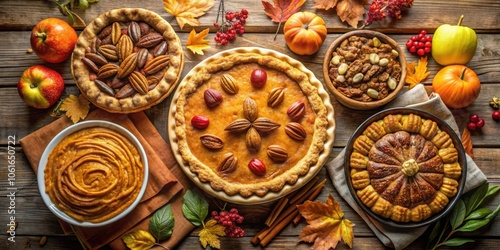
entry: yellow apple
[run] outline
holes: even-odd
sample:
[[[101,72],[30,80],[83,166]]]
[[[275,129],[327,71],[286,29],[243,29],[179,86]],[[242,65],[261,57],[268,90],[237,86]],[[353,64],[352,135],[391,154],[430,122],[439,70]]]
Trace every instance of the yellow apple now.
[[[444,24],[438,27],[435,32],[432,41],[432,56],[436,62],[442,65],[449,65],[456,64],[465,65],[471,60],[475,53],[477,46],[477,38],[474,30],[465,26],[461,26],[463,15],[460,18],[458,25],[454,25]]]

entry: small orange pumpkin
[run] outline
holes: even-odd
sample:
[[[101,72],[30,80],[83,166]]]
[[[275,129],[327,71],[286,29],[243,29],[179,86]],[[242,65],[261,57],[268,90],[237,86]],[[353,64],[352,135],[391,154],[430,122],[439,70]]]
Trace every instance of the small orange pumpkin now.
[[[301,55],[311,55],[317,52],[325,40],[327,33],[327,29],[324,20],[314,13],[305,11],[303,12],[298,12],[289,17],[284,26],[284,38],[289,48],[295,53]]]
[[[469,68],[463,65],[450,65],[441,69],[435,76],[432,83],[433,91],[440,95],[441,98],[447,107],[452,108],[463,108],[473,103],[479,95],[481,86],[478,78],[475,72]]]

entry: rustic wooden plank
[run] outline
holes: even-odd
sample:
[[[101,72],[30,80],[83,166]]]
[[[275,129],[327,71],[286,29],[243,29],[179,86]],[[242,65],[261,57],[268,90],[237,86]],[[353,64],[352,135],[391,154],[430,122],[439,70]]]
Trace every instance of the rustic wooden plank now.
[[[461,0],[451,2],[444,0],[435,1],[431,0],[415,1],[413,7],[403,14],[403,18],[396,21],[386,21],[370,25],[366,29],[373,29],[391,33],[415,33],[423,29],[432,31],[441,24],[446,23],[455,24],[458,20],[459,16],[463,14],[466,16],[463,24],[472,27],[478,32],[496,32],[500,31],[498,16],[500,12],[500,6],[496,0],[477,1]],[[48,4],[48,1],[26,1],[4,0],[2,5],[9,7],[0,9],[0,30],[30,30],[39,20],[50,17],[56,17],[65,18],[60,13],[55,5]],[[246,32],[274,33],[279,25],[273,22],[265,14],[261,1],[253,0],[252,4],[244,0],[236,0],[232,1],[225,1],[225,10],[240,11],[243,5],[250,13],[245,26]],[[334,11],[316,10],[312,8],[314,1],[307,1],[301,9],[315,12],[323,18],[327,24],[329,32],[343,32],[354,29],[341,21]],[[175,29],[180,31],[176,21],[170,21],[173,16],[166,12],[161,1],[152,1],[120,0],[119,7],[139,7],[148,9],[157,13],[170,22]],[[97,4],[93,4],[84,12],[76,11],[87,23],[102,13],[117,7],[115,1],[101,1]],[[214,29],[213,24],[216,19],[219,0],[204,16],[199,18],[200,24],[200,29],[208,27]],[[183,32],[188,32],[192,29],[185,26]]]

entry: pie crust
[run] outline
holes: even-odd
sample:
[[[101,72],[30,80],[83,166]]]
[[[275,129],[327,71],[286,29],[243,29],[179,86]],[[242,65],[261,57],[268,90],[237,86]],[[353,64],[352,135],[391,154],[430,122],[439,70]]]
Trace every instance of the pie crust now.
[[[118,113],[129,113],[141,111],[149,108],[161,102],[173,91],[179,80],[183,67],[184,57],[180,40],[169,23],[156,13],[144,9],[136,8],[120,8],[102,14],[90,23],[82,32],[79,37],[71,59],[71,71],[77,85],[84,96],[96,106],[109,112]],[[123,23],[132,21],[145,22],[157,32],[163,35],[163,39],[167,42],[169,59],[168,67],[165,71],[159,83],[145,94],[136,93],[131,96],[119,99],[102,91],[94,81],[95,75],[91,76],[88,68],[81,60],[86,55],[86,50],[91,44],[93,39],[105,28],[116,22]]]
[[[169,135],[176,158],[188,176],[205,191],[219,198],[235,203],[260,203],[278,198],[298,188],[315,176],[327,159],[334,137],[333,107],[330,103],[328,95],[314,75],[299,62],[289,57],[273,51],[259,48],[240,48],[222,52],[206,59],[192,70],[182,81],[172,101],[169,120]],[[262,144],[257,153],[245,147],[245,134],[232,133],[224,130],[231,121],[244,117],[243,100],[250,97],[255,100],[259,117],[266,117],[281,125],[274,131],[262,135]],[[306,105],[305,116],[299,121],[307,131],[306,140],[297,141],[287,136],[285,132],[286,125],[291,122],[286,113],[287,108],[296,100],[303,100]],[[282,164],[274,162],[266,156],[266,148],[272,144],[282,144],[288,152],[288,160]],[[225,142],[221,150],[206,149],[199,141],[198,137],[206,133],[215,134]],[[203,92],[208,88],[218,89],[223,97],[222,104],[214,108],[207,108],[203,98]],[[218,171],[224,154],[228,152],[234,153],[238,159],[237,170],[229,174]],[[219,84],[222,74],[232,74],[239,86],[239,91],[235,94],[227,94]],[[283,103],[276,107],[271,107],[266,104],[270,90],[276,87],[282,87],[286,89]],[[268,79],[265,86],[261,88],[253,86],[250,82],[251,71],[257,68],[267,71]],[[260,176],[249,170],[248,163],[253,158],[262,159],[267,168],[265,175]],[[195,114],[205,115],[211,119],[208,129],[195,129],[190,120]]]

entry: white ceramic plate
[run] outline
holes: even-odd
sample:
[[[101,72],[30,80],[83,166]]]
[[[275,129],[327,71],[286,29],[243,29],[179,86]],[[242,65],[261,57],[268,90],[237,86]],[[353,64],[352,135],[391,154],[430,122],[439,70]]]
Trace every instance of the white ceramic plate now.
[[[169,140],[176,159],[184,172],[197,186],[210,195],[222,200],[232,203],[246,205],[251,205],[267,203],[280,198],[298,189],[303,186],[316,176],[328,158],[334,139],[335,124],[334,117],[334,110],[328,94],[321,83],[310,70],[305,67],[302,63],[286,55],[272,50],[255,47],[243,47],[222,51],[202,61],[186,75],[175,92],[170,106],[167,129],[169,134]],[[287,184],[278,192],[274,192],[270,191],[264,196],[253,195],[248,197],[244,197],[240,195],[228,195],[222,191],[214,190],[209,183],[203,182],[198,178],[197,174],[190,171],[189,167],[185,164],[179,151],[175,131],[175,122],[176,104],[179,97],[180,91],[187,83],[186,79],[189,79],[208,63],[214,59],[224,57],[236,53],[259,53],[263,55],[270,55],[287,62],[308,75],[312,85],[316,87],[319,95],[326,107],[328,113],[327,118],[329,122],[327,129],[328,138],[324,145],[324,151],[319,155],[319,159],[315,165],[311,166],[309,172],[305,175],[300,177],[294,185]]]
[[[85,227],[97,227],[110,224],[122,218],[132,211],[139,203],[146,189],[148,180],[148,164],[146,152],[138,140],[133,134],[123,127],[111,122],[99,120],[90,120],[71,125],[60,132],[50,141],[43,153],[40,160],[38,169],[37,178],[39,190],[44,202],[52,213],[53,213],[60,219],[73,225]],[[141,157],[142,162],[144,166],[144,177],[140,192],[132,204],[122,212],[108,220],[102,222],[96,223],[78,221],[69,216],[57,207],[51,200],[46,192],[44,171],[47,164],[47,160],[54,147],[60,143],[66,137],[80,130],[91,127],[102,127],[111,129],[116,131],[123,135],[132,142],[132,143],[137,149]]]

